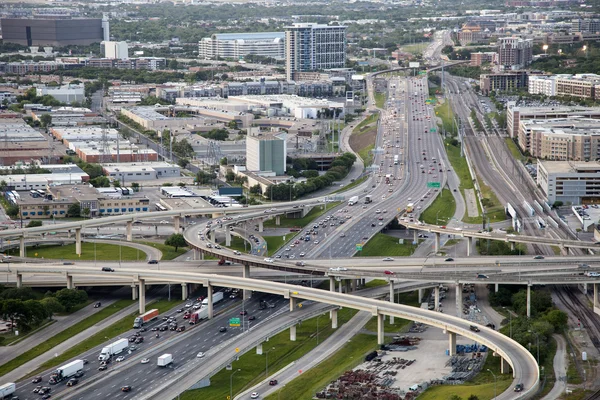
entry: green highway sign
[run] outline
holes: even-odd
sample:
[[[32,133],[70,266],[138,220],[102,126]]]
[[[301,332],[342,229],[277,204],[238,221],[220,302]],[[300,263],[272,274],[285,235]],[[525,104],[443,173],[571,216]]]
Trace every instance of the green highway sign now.
[[[363,244],[361,243],[357,244],[356,245],[356,251],[362,251],[363,247]]]
[[[421,71],[420,70],[419,75],[424,75],[428,73],[425,71]]]
[[[430,128],[430,133],[435,133],[437,130],[437,128],[433,127],[435,128]]]
[[[239,327],[241,323],[240,320],[240,318],[230,318],[229,323],[230,327]]]
[[[427,188],[440,188],[441,186],[440,182],[427,182]]]

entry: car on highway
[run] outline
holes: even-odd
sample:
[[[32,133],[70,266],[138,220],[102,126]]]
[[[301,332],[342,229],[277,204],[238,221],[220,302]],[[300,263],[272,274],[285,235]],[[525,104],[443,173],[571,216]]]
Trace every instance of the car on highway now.
[[[78,379],[74,378],[70,379],[66,384],[66,386],[72,387],[72,386],[76,385],[79,381]]]
[[[148,358],[144,358],[141,360],[141,364],[146,364],[150,362],[150,359]]]
[[[206,355],[202,352],[201,352],[197,353],[196,359],[197,358],[202,358]]]
[[[100,308],[101,306],[101,302],[97,302],[94,304],[94,308]]]
[[[533,259],[540,260],[544,259],[544,256],[540,255],[535,255],[537,256],[533,257]]]
[[[98,369],[98,371],[103,371],[107,369],[107,365],[100,365]]]
[[[480,330],[477,326],[473,325],[469,325],[471,326],[469,327],[471,331],[476,332],[480,332]]]
[[[264,258],[264,261],[269,263],[273,263],[274,261],[274,259],[272,258]]]
[[[177,328],[176,329],[177,332],[181,332],[185,331],[185,326],[183,325],[181,326],[180,326]]]
[[[454,261],[454,259],[450,257],[447,258],[443,261],[450,262]]]
[[[47,393],[48,394],[44,394],[41,398],[43,400],[44,400],[48,399],[52,397],[51,394]],[[18,397],[17,398],[18,400]]]
[[[384,274],[388,275],[392,275],[396,274],[392,271],[386,270],[385,269]]]
[[[158,260],[152,259],[153,260],[149,260],[148,263],[149,264],[157,264],[159,263]]]
[[[520,383],[516,385],[513,390],[515,392],[520,392],[524,389],[524,385],[521,383]]]
[[[488,279],[489,277],[488,275],[482,274],[477,274],[476,278],[477,277],[479,279]]]
[[[248,319],[248,321],[252,321],[256,320],[256,316],[249,316]]]
[[[250,396],[251,399],[258,399],[260,396],[258,392],[252,392]]]
[[[221,333],[227,332],[227,328],[225,327],[220,327],[219,330],[220,334]]]
[[[394,261],[394,258],[390,257],[387,257],[382,260],[383,261]]]
[[[121,356],[117,357],[115,361],[117,362],[121,362],[125,360],[125,357],[124,356]]]
[[[109,267],[102,267],[102,271],[105,272],[114,272],[114,269]]]
[[[132,390],[132,386],[128,385],[121,387],[121,391],[124,392],[130,392]]]
[[[37,383],[41,382],[43,378],[41,377],[43,376],[37,376],[32,379],[31,383]]]
[[[278,384],[278,380],[274,379],[273,379],[269,381],[269,385],[272,386],[274,386]]]

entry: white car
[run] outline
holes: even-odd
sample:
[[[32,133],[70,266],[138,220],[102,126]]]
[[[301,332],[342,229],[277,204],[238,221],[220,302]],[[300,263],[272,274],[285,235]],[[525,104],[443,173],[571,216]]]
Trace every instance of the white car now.
[[[378,208],[375,212],[376,214],[380,214],[381,212],[380,208],[379,210]]]
[[[187,308],[189,308],[193,306],[193,303],[186,303],[185,306]]]
[[[260,396],[258,392],[252,392],[250,398],[253,399],[258,399]]]
[[[236,250],[234,250],[233,253],[235,255],[241,255],[241,252]]]
[[[382,260],[384,261],[394,261],[394,258],[388,257],[387,257]]]
[[[165,220],[163,220],[159,222],[161,223],[159,224],[169,224],[169,221]]]
[[[264,261],[269,263],[273,263],[274,261],[274,259],[270,258],[264,258]]]
[[[143,364],[146,364],[150,362],[150,359],[149,358],[145,358],[141,360],[142,365]]]
[[[196,357],[198,358],[202,358],[204,357],[204,353],[203,352],[199,352]]]
[[[124,361],[125,359],[125,357],[124,356],[121,356],[117,357],[115,361],[118,362]]]

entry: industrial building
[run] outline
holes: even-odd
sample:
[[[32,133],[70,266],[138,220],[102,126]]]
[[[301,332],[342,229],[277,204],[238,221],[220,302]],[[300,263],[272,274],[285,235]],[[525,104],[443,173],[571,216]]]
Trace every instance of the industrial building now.
[[[109,25],[103,23],[103,19],[77,18],[68,19],[40,18],[2,18],[0,21],[3,43],[13,43],[25,46],[54,46],[59,47],[71,45],[89,45],[93,43],[99,43],[104,40],[105,34],[104,30]]]
[[[294,73],[322,70],[334,68],[344,68],[346,61],[346,26],[334,26],[311,23],[298,23],[285,27],[286,43],[286,75],[288,80],[297,80]]]
[[[62,103],[71,104],[75,102],[79,103],[83,103],[85,100],[85,90],[83,84],[74,85],[70,84],[64,85],[55,87],[47,86],[36,86],[38,96],[42,96],[47,95],[51,96]]]
[[[93,112],[89,109],[80,107],[60,107],[58,108],[53,108],[49,111],[45,110],[31,110],[31,116],[35,121],[39,121],[41,116],[44,114],[50,114],[52,118],[52,126],[54,127],[81,126],[107,123],[108,121],[98,113]]]
[[[284,175],[286,170],[286,159],[287,153],[286,134],[282,132],[278,134],[265,133],[267,134],[257,133],[248,135],[246,141],[246,167],[248,171],[255,172],[263,172],[270,171],[278,175]]]
[[[258,33],[230,33],[214,34],[209,37],[204,38],[199,42],[198,51],[200,59],[209,59],[226,58],[239,60],[251,54],[281,60],[285,58],[285,32],[260,32]]]
[[[538,164],[537,183],[546,197],[549,204],[560,201],[566,204],[596,204],[600,203],[600,164],[596,162],[539,161]]]
[[[20,118],[16,119],[8,118],[6,119],[0,119],[0,165],[11,165],[20,162],[28,163],[34,161],[48,162],[50,155],[50,146],[47,139],[38,131],[28,125]]]
[[[178,165],[165,162],[151,162],[147,163],[143,162],[139,162],[135,163],[103,164],[102,166],[104,174],[112,180],[116,179],[120,181],[122,185],[126,185],[132,182],[170,178],[179,178],[181,175],[180,167]]]

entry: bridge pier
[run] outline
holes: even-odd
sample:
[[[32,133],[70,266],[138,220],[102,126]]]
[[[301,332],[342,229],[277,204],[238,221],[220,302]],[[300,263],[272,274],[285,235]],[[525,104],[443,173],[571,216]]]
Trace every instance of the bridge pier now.
[[[350,279],[346,279],[345,281],[344,279],[345,289],[345,293],[350,293],[351,291],[351,281]]]
[[[67,283],[67,289],[73,289],[75,288],[73,282],[73,276],[68,274],[66,275]]]
[[[351,291],[354,292],[357,290],[357,280],[355,279],[351,279]]]
[[[390,301],[393,305],[395,302],[395,292],[394,281],[392,280],[390,280],[389,286],[390,294],[389,292],[390,298],[389,302]],[[394,324],[394,316],[392,315],[390,315],[389,319],[389,323],[392,324]]]
[[[263,344],[261,343],[257,345],[256,350],[256,354],[258,355],[262,355],[263,353]]]
[[[515,242],[510,242],[510,250],[513,251],[515,250]]]
[[[23,235],[19,240],[20,240],[20,249],[19,256],[22,258],[26,257],[25,256],[25,239]]]
[[[456,314],[458,318],[462,318],[462,313],[463,303],[462,294],[463,284],[457,282],[455,287],[456,291]]]
[[[290,297],[289,300],[290,312],[293,312],[295,310],[297,303],[297,299],[293,297]]]
[[[434,231],[434,248],[435,252],[438,252],[440,248],[440,233],[435,233]]]
[[[378,345],[384,344],[384,314],[382,314],[378,312],[377,315],[377,335]]]
[[[418,289],[418,303],[421,304],[423,299],[424,291],[424,289]]]
[[[473,251],[473,238],[471,237],[467,237],[467,257],[471,256],[471,255]]]
[[[329,278],[330,288],[330,292],[335,292],[335,277],[331,276]],[[330,311],[330,319],[333,318],[333,313],[334,312]]]
[[[276,215],[275,218],[275,224],[276,226],[280,226],[280,215]]]
[[[527,295],[526,308],[527,314],[526,312],[527,318],[529,318],[531,317],[531,284],[527,284]]]
[[[77,228],[75,229],[76,237],[76,253],[77,255],[81,255],[81,228]]]
[[[174,229],[176,234],[180,233],[180,225],[181,223],[180,218],[179,216],[175,216],[173,217]]]
[[[338,325],[338,309],[335,309],[331,311],[332,313],[331,324],[332,322],[332,329],[337,329]]]
[[[339,293],[343,293],[343,279],[340,279],[339,283],[338,284],[338,291]]]
[[[494,285],[494,291],[497,293],[499,290],[499,285],[500,284],[496,283]]]
[[[134,301],[138,299],[138,289],[135,283],[133,283],[131,284],[132,294],[132,300],[134,300]]]
[[[452,356],[456,355],[456,333],[452,332],[448,332],[449,340],[449,355]]]
[[[439,311],[440,294],[440,290],[439,286],[436,286],[434,289],[434,309],[435,311]]]
[[[141,314],[145,313],[145,280],[143,279],[139,279],[139,313]]]
[[[250,268],[249,264],[244,264],[243,267],[243,278],[250,278]],[[246,300],[250,298],[251,296],[251,291],[249,290],[244,289],[243,292],[243,299]]]
[[[593,307],[595,308],[600,307],[598,298],[599,298],[598,288],[598,284],[594,282],[593,287]]]
[[[182,293],[182,300],[184,301],[188,299],[188,284],[186,283],[181,283]]]
[[[17,273],[16,276],[16,286],[17,288],[21,288],[23,285],[23,280],[22,282],[23,277],[22,274]]]
[[[418,242],[418,232],[417,230],[413,230],[413,242]]]
[[[207,303],[208,309],[208,319],[212,319],[214,316],[213,297],[213,292],[212,285],[208,282],[206,286],[207,288],[207,293],[208,305]]]
[[[290,327],[290,341],[296,341],[296,325],[294,325]]]
[[[581,284],[583,285],[579,285],[579,287],[583,294],[586,295],[588,291],[588,284],[586,283]]]
[[[507,361],[503,358],[501,356],[501,374],[506,374],[510,372],[510,366]]]
[[[230,245],[231,247],[231,241],[232,237],[231,232],[228,227],[226,227],[225,234],[225,246],[229,247]]]
[[[259,228],[258,232],[261,233],[264,231],[264,223],[263,219],[259,219],[258,224],[258,230]]]
[[[126,240],[127,242],[131,242],[132,240],[132,231],[133,221],[127,221],[126,232]]]

